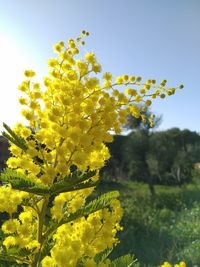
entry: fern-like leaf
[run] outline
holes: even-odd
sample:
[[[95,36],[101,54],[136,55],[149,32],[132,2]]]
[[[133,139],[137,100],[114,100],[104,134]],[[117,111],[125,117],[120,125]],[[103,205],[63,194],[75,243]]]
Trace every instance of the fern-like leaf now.
[[[112,200],[117,198],[119,196],[119,192],[117,191],[112,191],[102,195],[96,199],[90,202],[84,206],[79,209],[75,212],[71,214],[64,216],[65,217],[58,222],[60,223],[55,223],[46,233],[45,235],[47,236],[51,234],[59,227],[64,224],[78,219],[84,216],[88,216],[88,215],[93,213],[97,211],[107,207],[110,206]]]
[[[96,181],[96,182],[91,179],[90,178],[94,176],[96,173],[96,171],[91,171],[81,174],[77,172],[76,172],[71,175],[67,176],[62,180],[55,183],[51,186],[50,191],[53,194],[57,194],[61,193],[66,192],[83,189],[85,188],[94,187],[98,184],[98,181]]]
[[[70,185],[64,180],[63,180],[53,184],[50,188],[51,195],[52,194],[57,194],[67,192],[69,192],[82,189],[93,187],[97,186],[98,182],[99,181],[95,181],[95,182],[91,180],[88,181],[83,183],[74,184],[70,184]]]
[[[3,123],[3,127],[5,128],[6,132],[4,131],[3,130],[2,135],[12,143],[13,143],[20,148],[25,151],[26,151],[28,147],[27,146],[25,139],[16,135],[15,133],[7,124]]]
[[[111,262],[112,263],[108,266],[111,267],[139,267],[138,262],[137,264],[137,260],[135,260],[133,255],[127,254],[129,255],[122,256],[118,258]]]
[[[4,170],[4,171],[1,175],[1,180],[5,182],[10,183],[13,189],[17,189],[18,190],[36,194],[39,195],[44,195],[49,194],[49,187],[45,185],[41,184],[37,184],[32,181],[26,177],[26,175],[21,174],[14,170],[8,168]]]
[[[107,249],[100,253],[96,255],[94,259],[97,264],[103,263],[108,257],[111,253],[113,250],[113,248],[108,249],[110,248]]]
[[[107,207],[110,205],[112,200],[117,198],[118,196],[119,198],[119,192],[117,191],[112,191],[102,195],[96,199],[92,201],[78,210],[74,213],[70,214],[68,217],[64,217],[59,224],[62,225],[63,223],[67,223],[75,220],[79,218],[84,216],[88,216],[90,214]]]

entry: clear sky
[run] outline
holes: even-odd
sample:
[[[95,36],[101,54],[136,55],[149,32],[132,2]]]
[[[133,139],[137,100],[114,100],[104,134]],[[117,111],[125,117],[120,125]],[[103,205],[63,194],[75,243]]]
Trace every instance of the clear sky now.
[[[19,119],[19,109],[17,101],[17,87],[22,78],[23,68],[33,68],[41,75],[46,74],[46,62],[49,57],[53,57],[52,45],[58,41],[78,36],[80,32],[84,29],[90,32],[90,36],[86,41],[85,51],[92,51],[96,53],[99,61],[102,65],[104,71],[109,71],[116,75],[124,74],[139,75],[145,78],[154,78],[158,80],[168,79],[170,88],[183,83],[185,86],[184,90],[179,90],[176,95],[164,100],[157,100],[152,107],[152,111],[163,116],[163,121],[159,129],[167,129],[172,127],[187,128],[194,131],[200,132],[200,42],[200,0],[194,0],[84,0],[0,0],[0,88],[1,92],[0,101],[0,126],[3,120],[11,125]]]

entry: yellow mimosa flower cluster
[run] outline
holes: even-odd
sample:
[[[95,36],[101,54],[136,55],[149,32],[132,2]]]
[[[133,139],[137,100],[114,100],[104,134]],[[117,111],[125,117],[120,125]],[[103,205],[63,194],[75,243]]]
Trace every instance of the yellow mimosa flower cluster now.
[[[76,266],[78,259],[84,256],[88,258],[89,261],[93,259],[98,253],[103,251],[108,248],[112,248],[114,244],[118,242],[117,238],[115,236],[117,231],[121,230],[119,223],[121,218],[122,212],[119,201],[115,200],[112,204],[113,210],[104,209],[95,213],[91,214],[86,218],[82,218],[71,224],[65,224],[60,227],[59,228],[54,236],[55,245],[51,251],[51,257],[49,256],[45,257],[42,262],[43,266],[48,267],[50,262],[61,267],[69,266],[70,267]],[[96,266],[95,264],[90,266]]]
[[[19,174],[26,176],[29,182],[50,188],[57,183],[64,181],[74,173],[85,173],[89,171],[97,171],[88,181],[98,181],[99,177],[98,173],[110,156],[106,143],[113,141],[112,132],[119,134],[129,112],[136,118],[141,117],[144,122],[147,118],[142,114],[143,106],[150,106],[153,98],[174,94],[175,88],[165,88],[166,80],[157,85],[155,80],[151,79],[142,82],[141,76],[130,76],[126,74],[118,77],[114,81],[111,73],[107,72],[103,74],[102,81],[98,78],[101,71],[101,66],[98,62],[94,53],[88,52],[82,57],[78,57],[80,45],[84,45],[83,37],[89,34],[84,31],[76,40],[69,39],[67,44],[61,41],[53,47],[58,57],[48,60],[49,76],[44,78],[44,87],[34,81],[35,72],[31,70],[25,70],[25,80],[20,84],[19,89],[23,95],[19,98],[19,102],[22,106],[22,114],[27,121],[26,125],[18,123],[13,130],[14,134],[23,138],[23,147],[19,147],[15,142],[11,143],[10,150],[12,155],[7,162],[8,167],[14,170]],[[121,230],[120,222],[122,211],[119,201],[114,199],[109,208],[104,208],[86,216],[81,217],[69,223],[62,223],[63,218],[68,218],[79,210],[86,204],[87,198],[93,191],[94,187],[73,190],[64,192],[60,191],[55,195],[50,193],[40,194],[28,193],[14,189],[9,185],[5,185],[0,188],[0,211],[7,211],[10,215],[10,219],[5,222],[2,227],[5,237],[3,244],[9,253],[10,248],[15,247],[19,253],[22,248],[30,250],[30,255],[17,259],[32,266],[36,266],[36,262],[42,262],[42,266],[75,267],[78,261],[85,258],[85,266],[109,266],[109,259],[98,265],[94,261],[94,256],[119,242],[116,236],[117,231]],[[11,215],[16,212],[19,205],[23,209],[17,218]],[[45,247],[51,241],[49,252],[45,254]],[[153,115],[149,119],[151,126],[154,126]],[[122,86],[126,89],[124,93],[120,91]]]

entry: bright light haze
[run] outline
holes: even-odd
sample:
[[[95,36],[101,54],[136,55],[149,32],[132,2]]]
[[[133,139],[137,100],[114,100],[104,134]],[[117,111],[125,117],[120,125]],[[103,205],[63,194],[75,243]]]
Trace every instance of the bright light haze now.
[[[177,91],[176,95],[164,100],[157,99],[152,107],[152,111],[163,116],[163,121],[159,129],[163,130],[173,127],[186,128],[200,133],[200,83],[200,0],[170,0],[166,1],[156,0],[99,0],[55,0],[31,0],[27,1],[23,0],[0,0],[0,83],[1,87],[0,108],[0,130],[3,121],[13,126],[20,118],[20,111],[17,99],[18,92],[17,87],[22,79],[23,69],[34,69],[40,77],[47,73],[46,62],[49,57],[54,57],[52,46],[56,42],[70,38],[76,38],[83,29],[90,31],[90,36],[86,40],[86,45],[82,50],[95,52],[98,60],[102,65],[104,71],[109,71],[115,76],[122,74],[137,75],[147,78],[155,78],[158,82],[167,78],[169,87],[174,87],[184,83],[185,89]]]

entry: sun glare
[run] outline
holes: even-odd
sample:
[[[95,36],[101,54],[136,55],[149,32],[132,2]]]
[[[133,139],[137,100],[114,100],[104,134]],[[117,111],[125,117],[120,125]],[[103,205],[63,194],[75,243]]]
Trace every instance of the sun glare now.
[[[0,130],[2,130],[2,122],[6,122],[8,124],[12,126],[18,121],[21,120],[20,110],[19,108],[18,99],[19,93],[17,89],[18,85],[22,81],[23,77],[23,71],[28,67],[28,63],[23,55],[23,53],[11,39],[4,35],[0,34],[0,90],[1,94],[0,99]]]

